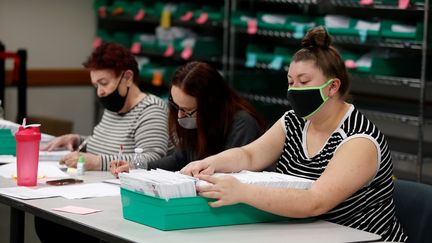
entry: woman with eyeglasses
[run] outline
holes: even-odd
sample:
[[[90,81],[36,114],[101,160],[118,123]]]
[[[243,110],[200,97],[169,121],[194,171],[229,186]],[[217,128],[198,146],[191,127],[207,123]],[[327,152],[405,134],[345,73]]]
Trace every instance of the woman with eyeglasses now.
[[[85,156],[85,170],[108,170],[109,162],[117,158],[120,149],[122,152],[122,159],[129,160],[133,157],[135,148],[142,148],[145,159],[149,161],[159,159],[166,156],[172,146],[169,141],[168,130],[168,107],[162,99],[149,93],[142,92],[139,87],[139,74],[138,65],[134,57],[129,50],[118,44],[106,43],[98,46],[83,64],[90,72],[91,83],[95,87],[97,98],[105,109],[101,121],[94,129],[92,135],[86,137],[78,134],[69,134],[58,137],[42,149],[47,150],[53,150],[60,147],[64,147],[74,152],[65,156],[63,160],[68,167],[76,167],[79,156]]]
[[[178,68],[175,73],[171,84],[169,102],[169,134],[176,148],[174,153],[159,160],[152,161],[147,164],[148,169],[159,168],[172,171],[178,171],[191,161],[204,158],[230,148],[245,145],[259,137],[265,130],[264,121],[249,103],[232,89],[218,71],[206,63],[194,61],[186,64]],[[112,161],[111,166],[111,172],[115,175],[129,170],[128,163],[124,161]]]

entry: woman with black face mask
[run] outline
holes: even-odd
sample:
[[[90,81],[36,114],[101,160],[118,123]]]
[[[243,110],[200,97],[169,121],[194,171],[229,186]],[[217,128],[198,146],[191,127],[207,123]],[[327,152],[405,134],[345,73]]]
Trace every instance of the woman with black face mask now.
[[[151,94],[142,92],[139,88],[139,76],[138,65],[134,57],[129,50],[118,44],[108,43],[96,48],[83,65],[89,70],[92,84],[95,88],[96,94],[100,102],[105,108],[101,121],[94,129],[92,135],[86,137],[75,134],[67,134],[57,138],[42,149],[49,150],[64,147],[70,150],[81,150],[72,152],[64,157],[64,161],[68,167],[76,167],[77,162],[80,155],[85,157],[85,170],[107,170],[110,161],[117,157],[121,146],[122,150],[122,159],[131,160],[134,153],[134,148],[142,148],[145,160],[149,162],[166,156],[170,147],[168,132],[168,108],[166,102]],[[41,242],[59,242],[58,235],[67,236],[66,242],[100,242],[97,238],[71,229],[35,216],[35,226],[36,232]]]
[[[308,31],[302,42],[303,48],[294,54],[288,70],[288,92],[287,97],[293,109],[288,111],[260,138],[245,146],[228,150],[213,156],[191,163],[181,170],[182,174],[191,175],[210,182],[210,186],[196,188],[201,196],[217,199],[209,204],[214,207],[239,203],[245,203],[265,211],[284,216],[298,218],[315,217],[332,222],[381,235],[383,241],[406,242],[407,237],[396,217],[393,199],[392,158],[385,137],[374,124],[352,105],[345,101],[349,88],[348,77],[344,63],[338,51],[331,46],[331,38],[323,27],[315,27]],[[262,187],[241,183],[233,177],[211,177],[214,172],[237,172],[243,170],[260,171],[277,161],[276,172],[314,180],[310,190]]]
[[[84,156],[85,162],[85,170],[108,170],[110,161],[116,158],[122,146],[122,159],[131,161],[135,148],[142,148],[145,161],[153,161],[166,156],[170,148],[168,132],[168,108],[165,102],[152,94],[142,92],[139,87],[139,76],[138,65],[134,57],[129,50],[117,44],[109,43],[102,45],[96,49],[83,64],[90,72],[91,81],[100,102],[105,109],[101,121],[94,129],[92,135],[86,137],[75,134],[69,134],[56,138],[43,149],[52,150],[62,146],[72,151],[62,159],[68,167],[76,167],[79,156]],[[81,144],[85,144],[81,151],[75,151]]]
[[[169,100],[169,131],[176,148],[175,153],[159,160],[152,161],[147,164],[148,169],[160,168],[173,171],[177,171],[193,160],[204,158],[230,148],[245,145],[259,137],[266,130],[263,120],[248,102],[237,94],[227,83],[218,71],[206,63],[200,62],[191,62],[178,68],[175,73],[171,84]],[[129,170],[127,161],[113,161],[111,170],[114,175]]]

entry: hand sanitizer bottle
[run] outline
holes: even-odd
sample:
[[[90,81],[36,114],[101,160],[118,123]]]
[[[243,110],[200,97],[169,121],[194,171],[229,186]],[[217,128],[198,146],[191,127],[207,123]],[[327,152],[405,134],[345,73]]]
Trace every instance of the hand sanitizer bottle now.
[[[84,175],[85,167],[84,169],[85,161],[84,156],[81,155],[79,158],[79,159],[77,163],[77,175]]]
[[[142,152],[143,154],[143,149],[141,148],[135,148],[134,152],[135,152],[134,158],[133,159],[129,164],[129,170],[133,170],[142,169],[147,170],[147,163],[144,158]]]

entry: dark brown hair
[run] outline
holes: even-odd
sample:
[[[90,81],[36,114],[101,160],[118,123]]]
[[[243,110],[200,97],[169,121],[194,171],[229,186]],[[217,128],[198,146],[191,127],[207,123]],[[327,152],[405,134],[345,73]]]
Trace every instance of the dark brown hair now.
[[[169,130],[172,141],[182,150],[194,149],[198,159],[202,159],[206,157],[220,152],[224,150],[225,141],[227,137],[231,123],[236,112],[243,110],[247,112],[255,118],[264,130],[265,126],[264,120],[246,100],[238,95],[227,83],[218,71],[206,63],[194,61],[186,64],[178,68],[174,74],[171,85],[179,88],[188,95],[196,98],[197,104],[197,129],[185,129],[180,126],[177,121],[178,110],[170,106],[169,117]]]
[[[85,68],[93,70],[99,70],[108,69],[113,71],[117,77],[125,70],[131,70],[133,73],[134,83],[139,86],[139,74],[138,65],[136,60],[132,53],[126,48],[121,45],[113,43],[104,43],[96,48],[83,64]]]
[[[331,38],[323,26],[318,26],[309,30],[302,41],[302,48],[293,55],[292,62],[306,61],[310,60],[314,61],[316,66],[321,69],[324,75],[328,78],[338,78],[341,82],[339,92],[342,98],[347,98],[349,90],[349,80],[344,62],[341,57],[340,53],[331,44]]]

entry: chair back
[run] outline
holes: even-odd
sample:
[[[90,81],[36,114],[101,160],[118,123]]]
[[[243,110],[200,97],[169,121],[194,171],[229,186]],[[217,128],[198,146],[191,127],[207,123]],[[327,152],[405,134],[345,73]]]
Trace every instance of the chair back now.
[[[432,243],[432,186],[416,182],[403,180],[397,179],[399,180],[395,180],[395,187],[394,196],[396,216],[400,222],[405,232],[409,236],[408,242],[414,243],[421,242],[425,242]]]

